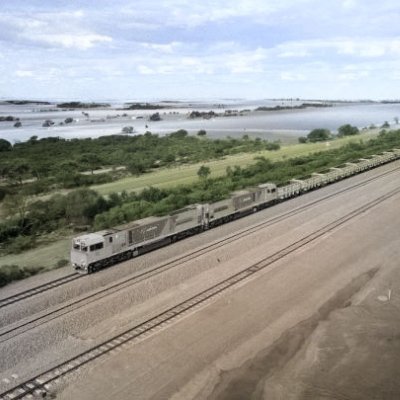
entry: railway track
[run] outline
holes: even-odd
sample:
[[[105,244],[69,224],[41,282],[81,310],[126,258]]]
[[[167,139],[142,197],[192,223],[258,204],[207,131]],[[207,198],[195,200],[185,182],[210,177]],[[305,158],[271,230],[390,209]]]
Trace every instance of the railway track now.
[[[0,309],[23,300],[27,299],[36,295],[58,287],[71,282],[81,277],[81,276],[75,273],[73,273],[49,282],[45,284],[40,285],[28,290],[20,292],[14,295],[10,296],[6,298],[0,299]]]
[[[353,190],[366,185],[371,182],[398,171],[400,167],[380,175],[366,180],[357,184],[313,201],[304,206],[300,206],[282,214],[264,221],[238,232],[217,241],[212,244],[203,247],[169,261],[124,280],[116,283],[63,305],[37,314],[29,319],[25,319],[18,323],[13,323],[0,329],[0,344],[5,342],[47,323],[90,304],[137,284],[143,281],[177,267],[186,262],[228,244],[241,239],[267,227],[271,226],[284,220],[300,212],[305,211],[319,203],[343,193]],[[78,278],[82,275],[76,275]]]
[[[229,277],[144,322],[109,339],[29,379],[0,394],[0,400],[21,399],[33,394],[42,395],[47,391],[61,378],[104,356],[112,351],[120,348],[125,344],[141,340],[186,315],[214,300],[238,284],[250,279],[256,274],[278,261],[329,233],[387,200],[400,193],[400,188],[397,188],[315,231],[286,247],[248,267],[244,270]]]

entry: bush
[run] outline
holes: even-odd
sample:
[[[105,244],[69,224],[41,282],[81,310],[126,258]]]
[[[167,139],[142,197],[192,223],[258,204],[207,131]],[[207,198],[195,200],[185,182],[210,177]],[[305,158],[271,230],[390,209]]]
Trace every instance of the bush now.
[[[61,259],[56,263],[56,267],[59,268],[67,266],[69,264],[69,260],[65,259]]]
[[[12,147],[11,143],[4,139],[0,138],[0,152],[7,151],[13,150],[12,149]]]
[[[331,138],[331,132],[327,129],[323,129],[319,128],[311,131],[307,136],[308,141],[312,142],[325,141]]]
[[[155,112],[157,113],[152,114],[149,118],[150,121],[161,121],[161,118],[159,112]]]
[[[356,135],[359,133],[359,129],[356,127],[349,124],[347,124],[339,127],[338,132],[338,137],[349,136]]]
[[[127,134],[132,134],[134,132],[134,128],[131,126],[126,126],[122,128],[122,133]]]
[[[21,267],[17,265],[13,264],[14,265],[2,265],[0,268],[0,288],[14,281],[20,280],[37,274],[44,268],[42,267]]]
[[[36,243],[35,237],[31,236],[27,236],[19,235],[7,245],[7,252],[17,254],[26,250],[28,250],[34,247]]]

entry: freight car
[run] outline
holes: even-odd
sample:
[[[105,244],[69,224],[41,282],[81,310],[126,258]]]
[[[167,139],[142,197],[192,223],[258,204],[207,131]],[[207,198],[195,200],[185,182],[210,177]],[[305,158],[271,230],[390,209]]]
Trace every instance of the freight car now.
[[[300,180],[293,180],[288,184],[278,188],[274,183],[265,183],[253,188],[234,192],[229,198],[214,203],[210,203],[190,205],[163,217],[150,217],[136,221],[117,227],[99,232],[82,235],[72,240],[71,257],[71,263],[74,269],[82,273],[90,273],[102,268],[133,257],[221,224],[228,222],[276,203],[364,171],[400,158],[400,149],[393,149],[392,151],[373,156],[351,163],[347,163],[322,173],[315,173],[310,176]]]

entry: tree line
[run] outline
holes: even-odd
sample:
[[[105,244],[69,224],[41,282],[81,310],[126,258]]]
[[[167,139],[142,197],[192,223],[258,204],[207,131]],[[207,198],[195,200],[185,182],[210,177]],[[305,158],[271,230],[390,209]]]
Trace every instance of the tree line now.
[[[248,136],[241,138],[210,139],[206,137],[206,133],[203,129],[195,136],[190,136],[186,130],[179,130],[168,135],[162,136],[148,132],[142,135],[131,136],[119,135],[104,136],[94,139],[65,139],[58,137],[49,137],[40,139],[35,136],[24,142],[20,142],[13,145],[4,139],[0,139],[0,180],[6,183],[0,186],[0,201],[7,192],[13,193],[24,184],[24,191],[28,194],[38,194],[60,188],[74,188],[103,183],[118,179],[124,172],[112,170],[125,165],[127,173],[138,175],[155,168],[187,163],[193,163],[222,157],[226,155],[242,152],[253,152],[263,150],[275,150],[280,148],[279,143],[273,143],[260,139],[250,140]],[[111,172],[104,174],[93,174],[93,171],[100,168],[110,168]],[[82,175],[83,171],[91,171],[91,174]]]

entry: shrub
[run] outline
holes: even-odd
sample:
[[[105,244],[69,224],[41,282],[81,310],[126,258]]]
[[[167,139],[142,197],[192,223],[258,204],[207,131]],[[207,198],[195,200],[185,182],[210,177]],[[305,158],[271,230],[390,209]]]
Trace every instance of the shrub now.
[[[70,262],[66,259],[59,259],[61,260],[57,261],[56,266],[58,268],[64,267],[68,265],[69,263]]]
[[[19,235],[7,245],[7,252],[17,254],[26,250],[28,250],[34,247],[36,242],[35,237],[31,236],[27,236]]]
[[[0,288],[14,281],[20,280],[37,274],[44,268],[42,267],[21,267],[17,265],[14,264],[10,265],[2,265],[0,268]]]
[[[359,133],[359,129],[356,127],[349,124],[347,124],[339,127],[338,132],[338,137],[349,136],[353,135],[357,135]]]
[[[325,129],[318,128],[311,131],[307,136],[308,141],[313,142],[324,141],[328,140],[331,136],[331,132],[329,130]]]

